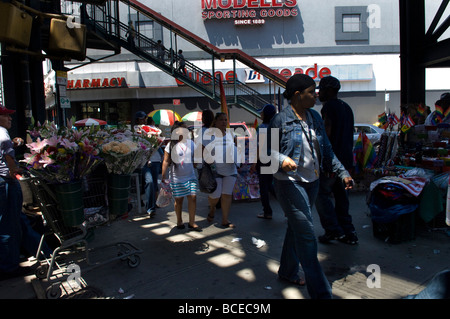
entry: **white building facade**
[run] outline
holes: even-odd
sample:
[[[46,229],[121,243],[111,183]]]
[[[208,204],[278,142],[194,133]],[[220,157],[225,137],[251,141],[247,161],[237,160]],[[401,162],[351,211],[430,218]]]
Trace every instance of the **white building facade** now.
[[[399,6],[398,1],[382,0],[338,0],[334,1],[298,0],[141,0],[142,4],[152,9],[220,49],[240,49],[257,60],[287,77],[299,72],[307,73],[318,81],[325,76],[332,75],[340,79],[342,86],[340,97],[350,104],[354,112],[356,122],[374,123],[384,110],[400,113],[400,61]],[[141,110],[149,112],[155,109],[172,109],[182,116],[188,112],[207,109],[220,110],[218,104],[186,86],[148,62],[144,61],[123,49],[121,54],[77,68],[75,61],[65,64],[69,69],[67,76],[67,97],[71,100],[71,112],[78,117],[92,116],[107,119],[113,113],[118,114],[121,120],[131,119],[135,111]],[[238,79],[262,94],[276,105],[280,88],[244,65],[227,60],[216,65],[215,72],[221,72],[225,77],[234,71]],[[161,39],[167,48],[173,46],[173,36],[151,21],[140,18],[122,2],[119,8],[124,21],[133,20],[138,30],[153,39]],[[434,109],[434,103],[443,92],[450,91],[450,85],[446,80],[450,74],[450,69],[433,69],[427,71],[427,99],[425,103]],[[185,40],[177,38],[176,49],[182,49],[185,59],[208,71],[209,57]],[[253,123],[255,116],[233,105],[230,110],[231,122],[243,121]],[[441,1],[427,1],[427,23],[430,23]],[[107,55],[103,52],[88,50],[88,57],[98,58]],[[322,105],[316,104],[319,111]]]

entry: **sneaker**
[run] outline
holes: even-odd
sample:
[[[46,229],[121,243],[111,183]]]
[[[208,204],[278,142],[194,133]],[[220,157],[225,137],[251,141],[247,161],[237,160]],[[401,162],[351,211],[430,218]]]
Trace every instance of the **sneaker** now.
[[[326,233],[323,235],[318,237],[319,242],[325,244],[326,244],[333,240],[339,240],[344,237],[346,236],[344,235],[338,235],[330,233]]]
[[[358,238],[355,232],[349,234],[347,234],[338,239],[340,242],[345,243],[351,245],[356,245],[358,242]]]

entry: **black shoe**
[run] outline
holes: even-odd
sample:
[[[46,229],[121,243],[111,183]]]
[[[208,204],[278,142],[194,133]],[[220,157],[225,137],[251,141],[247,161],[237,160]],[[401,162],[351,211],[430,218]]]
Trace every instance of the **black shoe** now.
[[[323,235],[318,237],[319,242],[325,244],[330,243],[330,241],[335,240],[339,240],[344,237],[346,236],[344,235],[338,235],[330,233],[326,233]]]
[[[198,226],[192,226],[189,224],[188,223],[188,228],[194,231],[201,232],[202,232],[202,227]]]
[[[356,245],[358,242],[358,238],[355,232],[349,234],[347,234],[340,238],[338,240],[343,243],[351,245]]]

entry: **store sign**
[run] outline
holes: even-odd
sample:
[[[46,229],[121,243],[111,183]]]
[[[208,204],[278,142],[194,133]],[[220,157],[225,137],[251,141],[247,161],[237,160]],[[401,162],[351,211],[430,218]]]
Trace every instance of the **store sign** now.
[[[332,72],[331,72],[330,68],[326,67],[323,67],[319,68],[317,63],[315,63],[314,66],[303,68],[298,67],[293,69],[286,68],[275,70],[278,72],[282,75],[288,79],[289,78],[293,75],[298,74],[306,74],[308,75],[315,80],[319,80],[323,78],[323,77],[330,76]]]
[[[115,88],[128,87],[126,82],[125,77],[113,77],[111,78],[107,78],[99,79],[101,78],[91,79],[83,79],[71,80],[67,80],[67,89],[77,89],[100,88]]]
[[[203,20],[234,20],[234,25],[258,25],[265,24],[265,18],[282,18],[298,16],[299,12],[297,6],[297,0],[201,0],[202,14]]]
[[[245,83],[265,83],[265,79],[263,75],[262,75],[258,72],[252,69],[247,69],[245,70],[246,74],[246,78]]]
[[[198,73],[188,72],[188,77],[189,75],[190,79],[198,83],[203,83],[201,84],[207,85],[212,84],[212,76],[210,72]],[[214,74],[216,78],[220,77],[222,81],[226,81],[228,83],[233,83],[236,76],[234,72],[232,71],[225,72],[217,71]],[[180,86],[184,85],[184,83],[183,82],[176,79],[176,83]]]
[[[310,67],[301,67],[287,68],[273,69],[277,72],[288,79],[295,74],[307,74],[317,81],[324,77],[331,75],[332,73],[331,69],[327,67],[319,67],[317,63]],[[265,83],[266,81],[265,77],[257,71],[250,69],[245,69],[245,79],[243,80],[236,74],[232,71],[216,71],[215,74],[216,77],[220,76],[222,80],[228,83],[233,83],[235,78],[245,83],[250,84]],[[212,84],[211,73],[207,72],[203,73],[204,74],[188,72],[188,76],[194,81],[205,85]],[[177,84],[180,86],[184,85],[184,83],[176,79]]]

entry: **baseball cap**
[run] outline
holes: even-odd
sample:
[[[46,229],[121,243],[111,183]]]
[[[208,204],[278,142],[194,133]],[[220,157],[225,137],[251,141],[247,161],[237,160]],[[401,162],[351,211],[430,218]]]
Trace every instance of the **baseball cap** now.
[[[8,109],[3,105],[0,102],[0,115],[7,115],[15,113],[15,110]]]
[[[340,81],[336,78],[332,76],[328,76],[321,79],[318,87],[319,89],[323,89],[330,88],[339,90],[341,87]]]
[[[143,119],[147,117],[147,114],[146,113],[142,111],[138,111],[137,113],[136,111],[135,118],[136,119]]]
[[[435,103],[438,105],[439,105],[443,102],[445,102],[449,103],[450,101],[450,94],[448,91],[447,93],[443,93],[440,97],[440,99]]]

